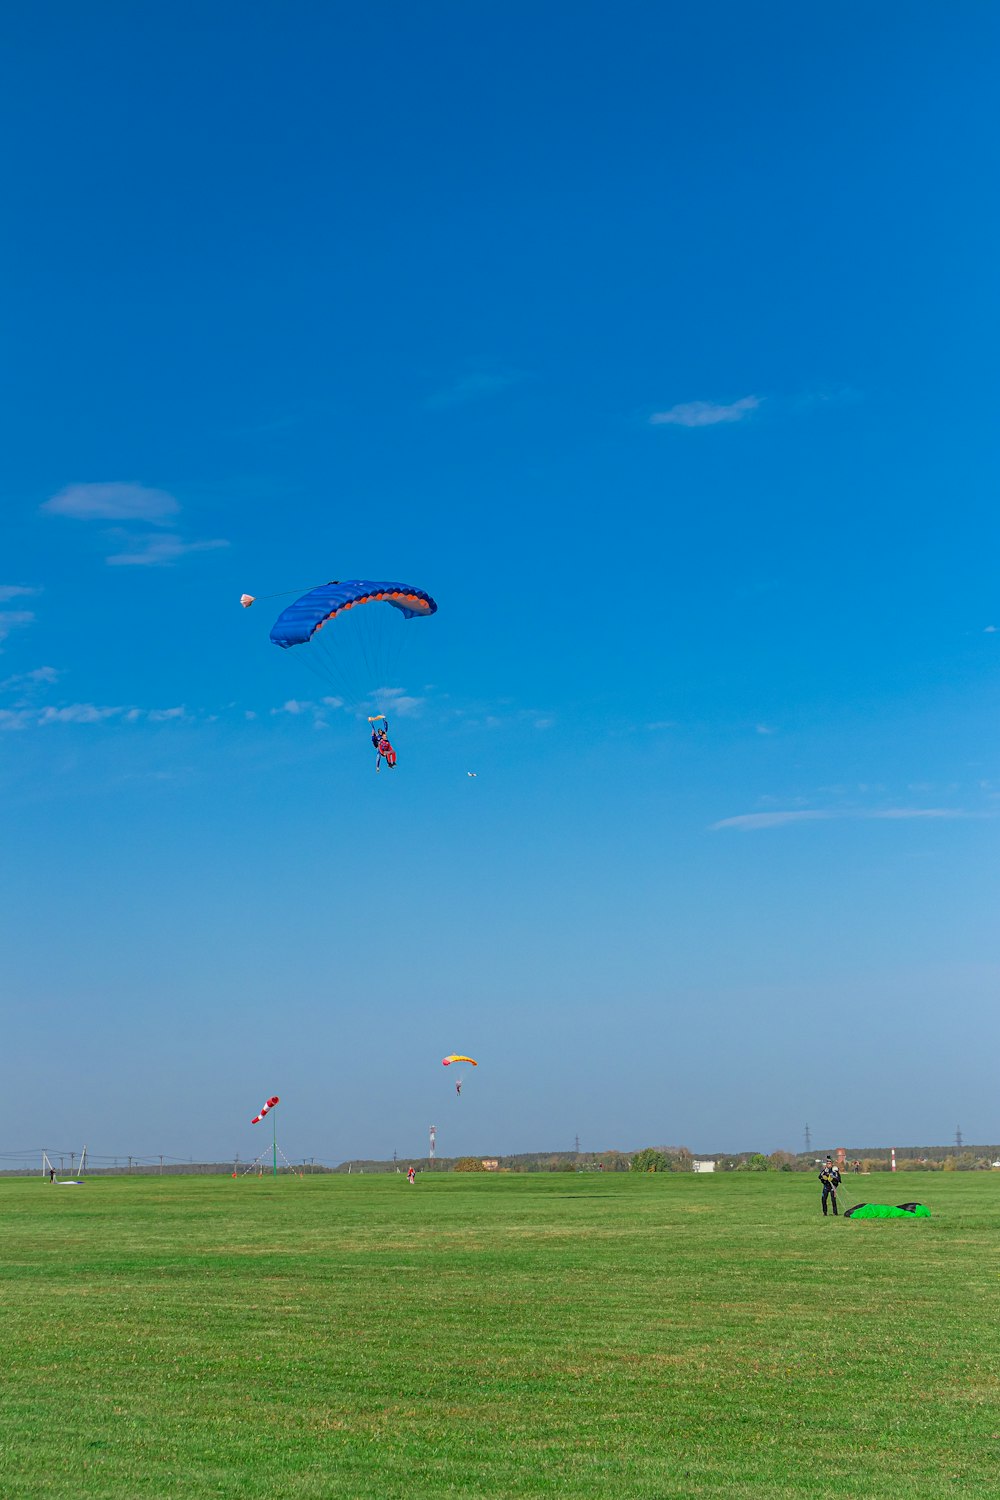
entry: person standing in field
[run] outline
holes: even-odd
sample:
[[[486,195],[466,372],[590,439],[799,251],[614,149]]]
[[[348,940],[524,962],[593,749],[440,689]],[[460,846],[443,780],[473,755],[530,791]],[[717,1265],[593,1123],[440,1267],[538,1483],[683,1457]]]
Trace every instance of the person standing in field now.
[[[407,1174],[408,1183],[413,1186],[415,1182],[415,1168],[411,1165],[408,1169]]]
[[[836,1191],[841,1181],[841,1174],[829,1156],[818,1175],[822,1186],[822,1212],[825,1217],[828,1213],[828,1197],[832,1202],[833,1215],[838,1216],[838,1209]]]

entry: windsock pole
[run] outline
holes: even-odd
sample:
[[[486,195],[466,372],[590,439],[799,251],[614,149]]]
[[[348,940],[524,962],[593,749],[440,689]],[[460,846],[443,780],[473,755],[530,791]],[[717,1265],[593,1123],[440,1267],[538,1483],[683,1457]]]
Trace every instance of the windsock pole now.
[[[277,1158],[276,1135],[276,1119],[272,1119],[272,1126],[273,1150],[273,1176],[277,1178]]]
[[[896,1165],[896,1160],[895,1149],[891,1147],[891,1171],[894,1172],[897,1170]]]

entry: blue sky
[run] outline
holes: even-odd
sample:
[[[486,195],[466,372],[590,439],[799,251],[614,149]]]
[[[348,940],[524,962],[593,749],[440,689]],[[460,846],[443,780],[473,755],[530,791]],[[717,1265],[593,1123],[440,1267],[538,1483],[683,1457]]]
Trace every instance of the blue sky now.
[[[423,1151],[433,1121],[442,1154],[683,1142],[696,1149],[799,1147],[807,1120],[817,1145],[996,1139],[998,700],[996,389],[998,132],[993,99],[1000,17],[979,4],[839,8],[558,4],[135,8],[111,3],[8,15],[1,110],[5,141],[3,538],[0,553],[0,846],[7,1103],[3,1151],[89,1144],[96,1153],[253,1154],[250,1114],[278,1091],[285,1149],[326,1159]],[[266,639],[280,600],[241,610],[237,599],[349,576],[404,579],[432,592],[440,613],[410,626],[396,721],[397,773],[375,777],[363,725]],[[459,1101],[439,1060],[454,1050],[482,1059]]]

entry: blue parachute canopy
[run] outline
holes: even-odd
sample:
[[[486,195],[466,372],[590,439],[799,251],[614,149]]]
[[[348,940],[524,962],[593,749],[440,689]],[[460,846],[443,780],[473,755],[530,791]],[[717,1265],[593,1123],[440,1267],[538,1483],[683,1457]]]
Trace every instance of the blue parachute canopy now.
[[[406,584],[368,580],[330,581],[309,591],[282,612],[271,629],[270,638],[275,645],[285,648],[306,643],[326,621],[353,607],[381,602],[392,606],[402,612],[405,618],[428,616],[437,611],[436,602],[423,590]]]

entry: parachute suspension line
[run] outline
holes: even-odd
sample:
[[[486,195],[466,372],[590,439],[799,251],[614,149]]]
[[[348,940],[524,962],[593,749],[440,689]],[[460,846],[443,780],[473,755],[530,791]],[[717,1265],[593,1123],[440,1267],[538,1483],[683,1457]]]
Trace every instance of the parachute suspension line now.
[[[353,614],[351,622],[356,634],[366,668],[366,679],[377,692],[379,684],[377,680],[378,674],[375,647],[375,641],[371,621],[367,618],[366,609],[372,609],[376,606],[360,605],[356,619]]]
[[[291,653],[294,660],[299,661],[312,678],[324,691],[324,695],[334,689],[332,696],[339,697],[347,720],[352,712],[359,713],[362,695],[344,666],[341,655],[316,634],[308,645]]]
[[[360,689],[356,674],[351,671],[349,660],[345,660],[345,653],[338,652],[334,644],[315,637],[303,651],[304,656],[313,651],[312,670],[325,685],[328,692],[332,689],[334,696],[341,698],[341,706],[348,711],[358,711]]]
[[[281,591],[272,594],[252,596],[251,603],[260,602],[276,598],[285,597],[292,595],[302,595],[321,585],[310,585],[308,589],[293,589]],[[245,596],[244,597],[251,598],[251,596]]]
[[[363,609],[358,621],[360,639],[365,657],[376,708],[383,709],[388,707],[390,690],[396,685],[393,680],[407,640],[406,629],[408,621],[394,609],[386,609],[377,615],[374,610],[366,617]]]

